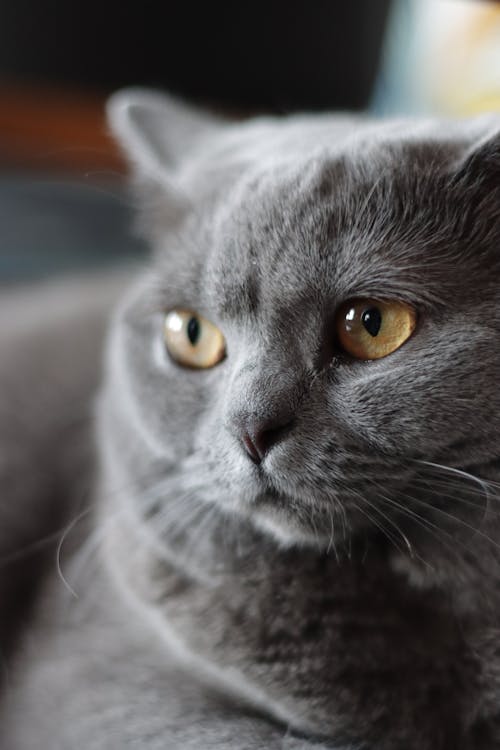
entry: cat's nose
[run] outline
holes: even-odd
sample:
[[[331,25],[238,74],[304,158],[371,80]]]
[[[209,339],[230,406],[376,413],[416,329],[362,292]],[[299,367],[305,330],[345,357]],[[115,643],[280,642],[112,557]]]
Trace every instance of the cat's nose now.
[[[288,433],[292,425],[292,417],[289,415],[284,415],[274,418],[263,418],[249,417],[242,421],[240,429],[240,438],[243,446],[252,461],[258,464],[262,461],[270,449],[281,439]]]

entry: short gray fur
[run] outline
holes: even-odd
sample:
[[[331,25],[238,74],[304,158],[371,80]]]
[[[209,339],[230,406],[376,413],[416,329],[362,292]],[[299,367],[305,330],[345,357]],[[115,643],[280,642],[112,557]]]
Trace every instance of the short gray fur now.
[[[35,430],[28,426],[31,404],[22,413],[18,452],[3,468],[1,502],[15,522],[8,544],[31,542],[48,527],[41,482],[26,481],[36,468],[45,479],[60,471],[58,498],[74,509],[58,552],[59,572],[52,563],[19,648],[8,663],[1,745],[9,750],[139,748],[398,750],[484,750],[500,747],[500,502],[500,120],[490,116],[467,121],[376,121],[339,116],[261,118],[242,124],[222,123],[159,94],[130,89],[110,100],[110,123],[129,156],[140,206],[140,225],[154,247],[151,264],[137,276],[113,317],[106,349],[104,382],[95,406],[97,459],[74,460],[75,439],[61,441],[59,429],[37,417]],[[55,336],[54,320],[36,321],[43,290],[26,291],[29,324],[5,337],[17,356],[1,359],[14,391],[39,403],[38,356],[47,361],[45,398],[64,424],[78,425],[68,416],[93,393],[106,313],[124,282],[101,279],[96,301],[87,302],[93,279],[49,294],[75,313]],[[403,347],[384,359],[364,363],[344,356],[334,347],[333,313],[345,299],[367,296],[404,300],[419,310],[418,329]],[[165,311],[177,307],[195,310],[221,328],[227,340],[227,358],[211,370],[180,369],[164,351],[162,324]],[[293,426],[256,467],[241,446],[241,419],[282,415],[293,420]],[[94,499],[91,528],[80,533],[74,494],[84,481]],[[94,320],[92,343],[84,354],[70,342],[74,321]],[[57,367],[62,335],[68,336],[71,366]],[[51,367],[69,379],[67,399],[51,378]],[[29,453],[22,441],[35,432],[35,448]],[[8,430],[0,439],[11,450]]]

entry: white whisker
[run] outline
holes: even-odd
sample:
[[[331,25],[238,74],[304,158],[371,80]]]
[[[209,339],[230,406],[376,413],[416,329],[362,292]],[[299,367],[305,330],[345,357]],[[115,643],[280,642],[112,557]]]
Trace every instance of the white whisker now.
[[[56,567],[58,575],[60,579],[69,592],[74,598],[78,599],[78,596],[65,577],[62,571],[61,560],[61,555],[63,546],[68,536],[80,521],[89,513],[89,509],[87,508],[76,516],[67,526],[60,538],[56,551]]]

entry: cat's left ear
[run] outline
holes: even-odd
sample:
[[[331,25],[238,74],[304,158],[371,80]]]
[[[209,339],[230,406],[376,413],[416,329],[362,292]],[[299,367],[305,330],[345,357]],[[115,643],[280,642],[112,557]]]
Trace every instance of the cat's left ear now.
[[[473,144],[469,146],[460,160],[455,177],[457,181],[475,188],[500,189],[500,119],[495,117],[495,121],[490,121],[484,132]]]
[[[175,181],[175,174],[196,144],[211,131],[220,126],[217,119],[186,104],[169,95],[148,89],[131,88],[118,91],[107,102],[107,114],[110,127],[130,162],[136,177],[149,179],[166,184]]]

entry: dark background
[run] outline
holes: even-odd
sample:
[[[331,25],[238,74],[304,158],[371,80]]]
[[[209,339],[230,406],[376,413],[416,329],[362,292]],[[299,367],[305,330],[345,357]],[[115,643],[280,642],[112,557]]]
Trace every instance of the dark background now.
[[[75,0],[0,0],[0,76],[110,91],[123,85],[144,84],[167,88],[191,98],[209,101],[241,110],[275,110],[335,108],[360,108],[367,104],[376,74],[390,0],[312,0],[308,2],[286,2],[282,0],[263,2],[126,2],[81,2]]]
[[[125,184],[126,166],[108,133],[104,117],[105,98],[111,91],[126,85],[144,85],[167,89],[189,99],[238,116],[268,111],[281,113],[301,109],[358,109],[368,105],[379,66],[390,0],[312,0],[308,2],[151,2],[55,0],[0,0],[0,284],[37,279],[63,272],[78,272],[141,256],[148,250],[130,230],[133,212]]]

